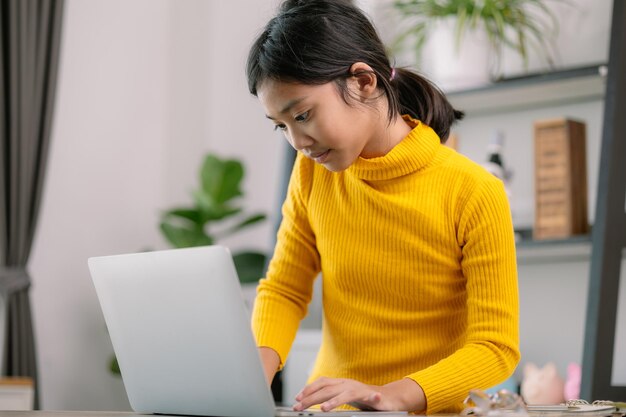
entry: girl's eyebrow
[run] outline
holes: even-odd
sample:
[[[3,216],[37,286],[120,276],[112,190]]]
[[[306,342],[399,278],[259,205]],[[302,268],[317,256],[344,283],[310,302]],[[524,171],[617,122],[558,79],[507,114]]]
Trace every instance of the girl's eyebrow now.
[[[308,97],[301,97],[294,99],[290,100],[280,112],[279,114],[284,114],[286,113],[293,107],[306,99]],[[271,115],[266,115],[267,119],[275,120],[274,117],[270,116]]]

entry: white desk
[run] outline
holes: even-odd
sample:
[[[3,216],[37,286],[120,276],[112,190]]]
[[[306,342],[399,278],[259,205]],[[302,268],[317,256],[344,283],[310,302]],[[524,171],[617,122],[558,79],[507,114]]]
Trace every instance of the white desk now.
[[[118,412],[96,411],[0,411],[0,417],[138,417],[143,415],[141,414],[130,412]]]

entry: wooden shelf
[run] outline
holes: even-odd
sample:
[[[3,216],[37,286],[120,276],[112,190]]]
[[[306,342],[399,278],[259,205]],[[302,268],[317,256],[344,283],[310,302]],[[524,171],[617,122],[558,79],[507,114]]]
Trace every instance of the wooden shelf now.
[[[460,91],[450,92],[446,94],[454,107],[465,112],[468,117],[491,115],[593,101],[603,100],[606,88],[607,64],[595,64],[588,66],[507,79],[484,86]],[[558,240],[532,240],[532,231],[525,231],[523,239],[517,243],[518,263],[536,263],[574,261],[588,261],[591,256],[591,236],[587,235]]]
[[[446,95],[454,107],[465,112],[467,116],[485,115],[545,107],[599,100],[605,96],[607,67],[604,63],[590,66],[547,73],[507,79],[481,87],[466,90],[449,92]]]
[[[553,263],[579,261],[590,261],[592,252],[592,240],[591,235],[579,235],[567,239],[541,240],[524,239],[516,243],[517,253],[518,264]],[[626,261],[626,247],[622,252],[622,259]]]
[[[581,235],[566,239],[550,240],[538,240],[526,239],[516,242],[518,263],[543,263],[547,262],[551,263],[560,262],[583,261],[589,260],[591,255],[591,235]]]

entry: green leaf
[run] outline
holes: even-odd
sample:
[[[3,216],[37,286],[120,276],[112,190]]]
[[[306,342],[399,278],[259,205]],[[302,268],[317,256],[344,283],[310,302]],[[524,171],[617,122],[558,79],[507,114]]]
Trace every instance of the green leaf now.
[[[113,355],[109,363],[109,368],[110,372],[116,375],[121,375],[121,369],[120,371],[119,365],[117,359],[115,355]]]
[[[459,12],[457,19],[456,29],[455,34],[455,47],[456,53],[459,53],[462,41],[462,37],[466,29],[467,10],[463,7]]]
[[[234,160],[226,160],[224,163],[224,169],[223,186],[219,195],[218,202],[225,202],[235,197],[242,195],[239,186],[245,175],[243,166],[241,162]]]
[[[198,209],[190,208],[177,208],[168,211],[164,213],[164,217],[175,217],[187,220],[192,223],[201,225],[203,224],[202,217],[202,213]]]
[[[225,218],[234,216],[242,212],[242,208],[238,207],[233,207],[225,205],[220,205],[216,204],[209,206],[202,204],[202,196],[198,195],[196,199],[197,204],[200,208],[200,215],[202,224],[213,221],[219,221],[225,219]]]
[[[262,221],[266,219],[266,215],[259,213],[248,217],[225,231],[221,235],[221,237],[230,235],[242,229],[250,226]]]
[[[217,202],[209,195],[202,190],[197,190],[192,193],[200,214],[200,218],[203,223],[210,221],[221,220],[227,217],[233,216],[241,212],[243,210],[238,207],[234,207]]]
[[[266,257],[264,254],[257,252],[241,252],[233,255],[233,260],[241,283],[253,283],[258,281],[263,275],[266,261]]]
[[[205,233],[203,230],[196,227],[192,228],[174,225],[165,221],[161,223],[160,228],[165,237],[173,247],[178,248],[211,245],[213,244],[213,239]]]
[[[222,204],[227,201],[242,194],[239,187],[241,181],[244,175],[244,170],[242,165],[239,161],[233,160],[224,160],[220,159],[214,155],[210,154],[205,158],[201,171],[201,176],[202,190],[209,201],[207,205],[218,204]]]

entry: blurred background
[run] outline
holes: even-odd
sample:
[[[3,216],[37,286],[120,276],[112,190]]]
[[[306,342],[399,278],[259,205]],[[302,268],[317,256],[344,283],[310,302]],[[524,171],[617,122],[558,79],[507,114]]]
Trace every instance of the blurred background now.
[[[267,212],[269,220],[221,242],[235,249],[248,248],[271,253],[285,172],[286,144],[280,132],[275,132],[255,98],[248,93],[244,70],[249,46],[280,3],[276,0],[66,0],[64,13],[55,115],[39,222],[28,268],[33,280],[31,292],[42,410],[129,410],[121,379],[109,371],[108,364],[113,352],[87,267],[87,257],[169,247],[158,230],[161,213],[174,206],[187,204],[198,181],[198,170],[207,152],[241,160],[246,169],[243,204],[248,212]],[[533,261],[525,267],[526,281],[521,281],[523,355],[537,362],[555,359],[563,372],[568,361],[581,361],[588,267],[584,261],[559,265]],[[513,213],[517,228],[531,227],[534,216],[532,164],[532,119],[566,115],[586,120],[590,221],[593,215],[602,119],[602,100],[573,104],[549,110],[527,109],[520,113],[469,118],[458,126],[459,151],[482,163],[494,129],[502,130],[505,137],[504,158],[514,175],[511,185]],[[560,23],[555,64],[561,69],[607,62],[612,0],[572,0],[576,7],[552,4]],[[356,2],[371,16],[385,41],[391,43],[397,33],[390,0],[364,0]],[[522,68],[517,56],[504,54],[504,75],[519,75]],[[564,332],[564,353],[541,342],[558,330]],[[397,65],[411,65],[412,54],[405,51],[396,56]],[[541,70],[545,64],[531,55],[528,71]]]

